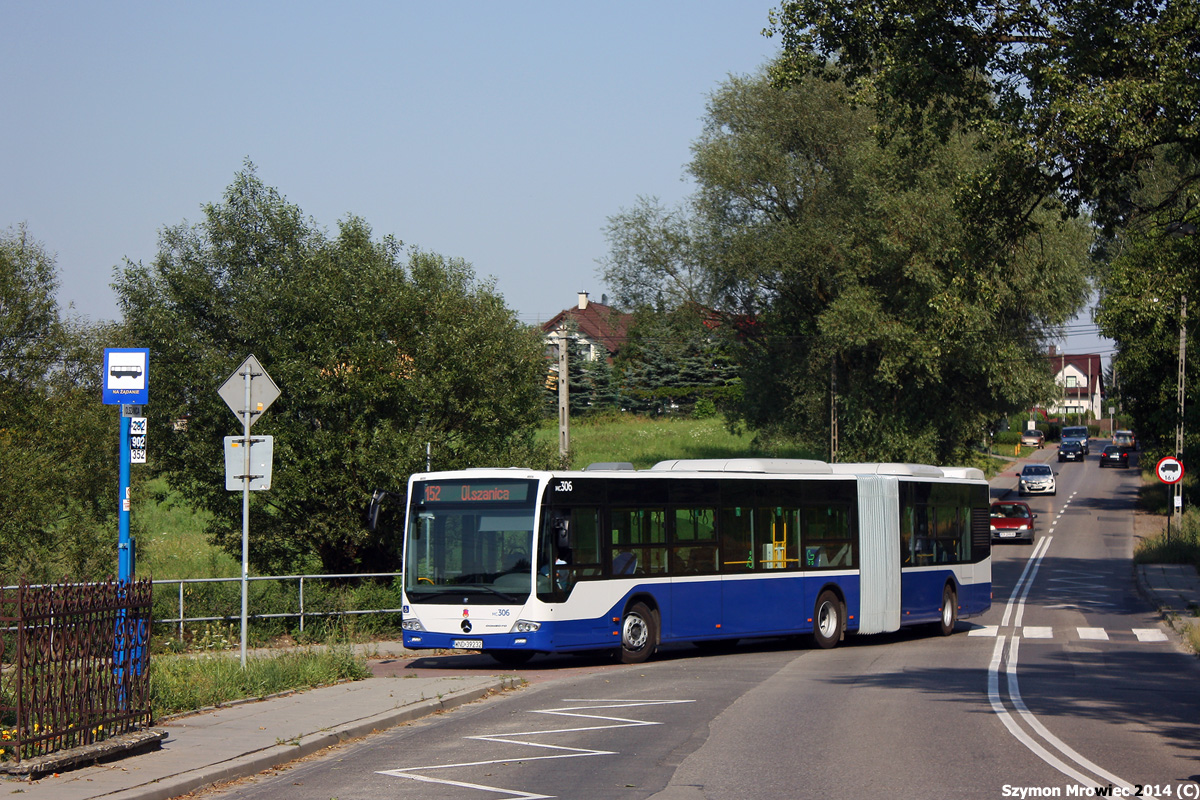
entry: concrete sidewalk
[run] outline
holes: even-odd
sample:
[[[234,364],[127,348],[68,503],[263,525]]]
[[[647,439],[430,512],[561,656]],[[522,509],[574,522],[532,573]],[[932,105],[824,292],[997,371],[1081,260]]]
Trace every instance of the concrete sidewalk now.
[[[479,668],[432,670],[414,669],[410,661],[416,654],[394,641],[363,646],[375,678],[236,704],[161,721],[155,729],[166,733],[160,748],[99,764],[48,775],[32,781],[0,777],[0,793],[18,793],[33,800],[168,800],[220,782],[254,775],[339,743],[471,702],[521,683],[519,678],[479,673]],[[1139,588],[1170,622],[1194,615],[1192,609],[1200,608],[1200,577],[1192,567],[1152,565],[1135,568]],[[1016,475],[1023,463],[1050,460],[1056,451],[1048,447],[1018,461],[990,481],[993,500],[1016,490]]]
[[[498,675],[384,676],[231,705],[159,722],[154,730],[166,733],[160,748],[121,757],[109,762],[42,776],[32,781],[11,777],[0,779],[0,793],[19,793],[26,798],[54,800],[166,800],[224,781],[250,776],[285,764],[338,743],[363,736],[480,699],[520,683],[520,679]],[[404,652],[400,643],[383,643],[383,650]]]

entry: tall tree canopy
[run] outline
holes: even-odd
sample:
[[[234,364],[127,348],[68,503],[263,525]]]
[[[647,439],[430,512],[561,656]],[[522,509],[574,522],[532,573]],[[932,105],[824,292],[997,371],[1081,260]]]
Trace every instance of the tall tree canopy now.
[[[1178,195],[1143,225],[1131,226],[1106,243],[1105,265],[1100,277],[1101,296],[1095,317],[1103,334],[1115,341],[1118,350],[1113,362],[1117,390],[1114,396],[1127,420],[1132,416],[1141,438],[1151,451],[1174,454],[1178,409],[1179,331],[1185,316],[1191,320],[1186,339],[1189,367],[1185,382],[1186,450],[1192,451],[1200,437],[1200,409],[1194,400],[1198,389],[1194,355],[1198,343],[1195,320],[1200,312],[1200,238],[1191,230],[1176,223],[1180,210],[1170,206],[1187,202]],[[1172,159],[1163,158],[1145,171],[1141,179],[1144,205],[1160,204],[1178,183],[1180,172],[1189,170]]]
[[[336,236],[328,236],[247,167],[227,189],[223,202],[204,206],[204,222],[165,229],[153,264],[127,264],[115,284],[132,340],[152,351],[151,458],[192,501],[214,512],[209,535],[232,552],[240,553],[240,495],[225,491],[221,438],[240,433],[240,425],[215,391],[251,352],[259,359],[282,392],[278,400],[255,425],[254,433],[275,436],[272,489],[254,495],[257,510],[251,524],[251,560],[261,569],[323,569],[330,572],[372,571],[396,567],[399,555],[395,543],[363,529],[360,512],[374,487],[401,488],[411,472],[424,469],[428,443],[434,468],[542,464],[532,433],[541,416],[540,393],[545,365],[539,336],[519,323],[489,283],[478,283],[468,264],[419,250],[404,251],[395,239],[375,240],[364,221],[352,216],[339,224]]]
[[[111,408],[100,404],[99,371],[102,336],[99,329],[61,318],[55,295],[59,284],[53,256],[23,226],[0,232],[0,484],[5,488],[0,517],[0,581],[10,582],[23,575],[36,581],[101,578],[116,571],[117,419]]]
[[[1071,318],[1086,299],[1088,230],[1081,224],[1062,221],[1061,207],[1033,201],[1027,194],[1001,195],[983,190],[992,163],[971,136],[953,135],[941,147],[898,138],[882,146],[873,133],[874,116],[864,107],[853,107],[841,86],[807,77],[786,88],[760,76],[731,79],[714,94],[689,169],[698,187],[687,208],[667,212],[651,200],[612,218],[608,236],[614,244],[603,275],[619,298],[675,297],[723,312],[725,330],[741,341],[742,415],[753,427],[796,435],[817,448],[829,440],[831,385],[837,383],[841,458],[944,462],[981,437],[989,421],[1049,396],[1052,387],[1042,352],[1051,327]]]
[[[784,52],[775,75],[787,83],[809,73],[843,78],[873,104],[888,127],[935,131],[943,137],[962,124],[982,133],[993,147],[1006,151],[1010,177],[1042,192],[1056,192],[1075,209],[1093,202],[1098,220],[1113,228],[1137,214],[1172,208],[1178,222],[1198,222],[1195,194],[1200,175],[1194,168],[1182,172],[1172,191],[1146,205],[1137,200],[1142,166],[1155,159],[1161,148],[1173,147],[1195,163],[1200,151],[1200,5],[1196,0],[1056,0],[948,3],[923,0],[785,0],[773,15],[767,33],[781,36]],[[1177,193],[1191,194],[1192,203],[1174,204]]]

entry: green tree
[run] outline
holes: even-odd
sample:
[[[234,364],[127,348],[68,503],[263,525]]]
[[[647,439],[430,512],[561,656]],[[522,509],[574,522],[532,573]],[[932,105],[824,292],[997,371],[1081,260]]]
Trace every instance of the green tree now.
[[[1058,0],[999,3],[892,0],[785,0],[773,15],[766,33],[780,36],[784,54],[774,74],[785,83],[813,73],[844,80],[878,111],[885,129],[937,134],[944,140],[962,125],[981,133],[990,146],[1003,153],[1006,179],[1024,183],[1035,194],[1055,192],[1074,210],[1092,202],[1099,220],[1112,228],[1142,214],[1172,208],[1180,222],[1197,222],[1197,203],[1173,203],[1177,193],[1195,193],[1200,175],[1194,168],[1182,172],[1172,190],[1146,206],[1136,198],[1142,167],[1154,160],[1160,147],[1173,146],[1200,165],[1200,80],[1200,3],[1190,0],[1163,3],[1156,0]]]
[[[854,107],[838,84],[805,78],[787,88],[760,76],[730,79],[713,95],[689,170],[698,186],[686,209],[668,215],[632,212],[649,232],[639,237],[655,243],[686,229],[690,237],[666,251],[701,278],[686,283],[707,293],[692,300],[720,312],[741,343],[738,358],[743,386],[740,414],[756,430],[781,432],[818,447],[828,441],[830,387],[836,380],[843,458],[946,461],[979,440],[988,421],[1047,397],[1053,391],[1042,352],[1052,327],[1072,317],[1086,297],[1088,228],[1062,219],[1061,207],[1036,202],[1021,190],[1007,195],[984,190],[993,162],[971,136],[955,135],[944,146],[898,138],[882,146],[873,132],[874,118],[864,106]],[[611,287],[623,287],[650,274],[656,251],[648,247],[641,260],[626,260],[616,248],[604,274]],[[659,271],[665,297],[683,271],[677,266]],[[638,290],[650,297],[653,285]]]
[[[655,415],[674,410],[690,414],[698,401],[707,400],[705,408],[731,407],[738,390],[738,380],[727,333],[721,330],[719,317],[688,301],[668,311],[644,307],[635,312],[626,345],[622,349],[618,365],[626,405],[630,410]],[[618,239],[624,234],[619,217],[610,221],[610,239]]]
[[[7,582],[23,575],[35,581],[100,578],[116,572],[117,421],[115,411],[100,404],[99,369],[104,338],[112,332],[72,320],[62,321],[55,296],[59,284],[53,257],[22,226],[0,233],[0,485],[5,486],[4,513],[0,515],[0,577]]]
[[[339,223],[336,236],[328,236],[246,166],[227,190],[223,202],[204,206],[204,222],[165,229],[152,265],[127,263],[115,284],[132,339],[150,348],[155,371],[151,424],[160,466],[188,499],[215,513],[208,532],[215,543],[240,554],[240,494],[225,491],[221,437],[240,434],[241,426],[215,392],[248,354],[254,353],[280,388],[280,398],[254,426],[254,433],[275,436],[272,489],[255,495],[250,548],[252,563],[261,570],[320,569],[330,572],[385,571],[398,565],[398,542],[364,530],[360,514],[374,487],[400,489],[411,472],[425,469],[427,444],[437,470],[482,465],[541,465],[547,457],[534,447],[544,363],[537,334],[519,323],[489,283],[478,283],[468,264],[416,249],[405,251],[394,238],[374,239],[366,222],[352,216]]]
[[[1168,206],[1189,202],[1177,194],[1166,208],[1144,220],[1143,224],[1127,227],[1105,244],[1105,264],[1100,281],[1101,295],[1095,318],[1103,334],[1115,341],[1117,351],[1114,361],[1122,413],[1135,419],[1140,439],[1153,451],[1174,454],[1176,427],[1178,423],[1178,334],[1185,312],[1193,321],[1200,305],[1200,239],[1186,226],[1179,226],[1180,210]],[[1140,176],[1144,205],[1159,204],[1172,193],[1181,173],[1190,170],[1168,151]],[[1194,369],[1188,369],[1185,384],[1185,430],[1188,434],[1184,449],[1191,452],[1200,436],[1200,412],[1192,400],[1200,389]],[[1191,323],[1187,337],[1188,361],[1199,343]]]

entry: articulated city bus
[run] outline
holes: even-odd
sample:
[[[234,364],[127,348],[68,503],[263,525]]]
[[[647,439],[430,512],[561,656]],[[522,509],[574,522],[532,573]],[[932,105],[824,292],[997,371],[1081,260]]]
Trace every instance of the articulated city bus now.
[[[958,619],[984,613],[992,603],[988,485],[979,469],[900,464],[827,464],[818,460],[734,460],[665,461],[646,471],[619,464],[595,465],[581,472],[484,469],[416,474],[409,481],[403,556],[403,638],[406,648],[480,650],[507,664],[520,664],[535,654],[613,649],[629,664],[646,660],[665,642],[719,643],[742,638],[810,634],[821,648],[833,647],[848,633],[880,633],[920,624],[949,636]]]

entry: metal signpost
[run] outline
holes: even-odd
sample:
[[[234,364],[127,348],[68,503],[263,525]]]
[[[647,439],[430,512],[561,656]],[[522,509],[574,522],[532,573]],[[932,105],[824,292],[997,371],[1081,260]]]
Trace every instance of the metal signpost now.
[[[1179,458],[1167,456],[1160,459],[1156,465],[1156,474],[1161,482],[1167,485],[1170,497],[1173,501],[1174,509],[1169,502],[1167,513],[1168,517],[1167,524],[1167,541],[1170,542],[1171,515],[1181,515],[1182,507],[1181,482],[1184,472],[1184,467]]]
[[[133,579],[136,567],[135,544],[130,535],[130,463],[146,463],[146,419],[141,416],[141,407],[148,403],[149,350],[145,348],[105,348],[103,358],[102,403],[119,407],[118,565],[118,591],[123,597]],[[128,708],[127,688],[131,670],[139,670],[143,659],[142,647],[135,643],[146,641],[143,629],[130,630],[124,607],[118,611],[114,632],[113,656],[118,685],[118,706],[124,710]]]
[[[241,488],[243,493],[241,607],[241,666],[246,667],[247,642],[249,547],[249,494],[251,490],[266,490],[270,485],[271,437],[250,438],[250,427],[279,396],[280,391],[255,357],[251,354],[220,387],[218,393],[243,424],[243,435],[239,437],[227,437],[225,446],[227,471],[226,480],[227,488]],[[236,452],[231,460],[229,453],[241,450],[241,465],[237,464]],[[260,468],[258,473],[253,473],[252,466],[256,463]],[[230,470],[237,471],[240,465],[240,473],[231,477]],[[265,466],[259,454],[265,454]]]
[[[140,406],[148,403],[148,370],[149,350],[145,348],[106,348],[104,352],[102,402],[108,405],[120,405],[119,426],[118,582],[127,583],[133,579],[135,559],[133,542],[130,537],[130,462],[145,463],[145,419],[141,417]],[[135,449],[131,437],[131,422],[138,420],[140,447]]]

